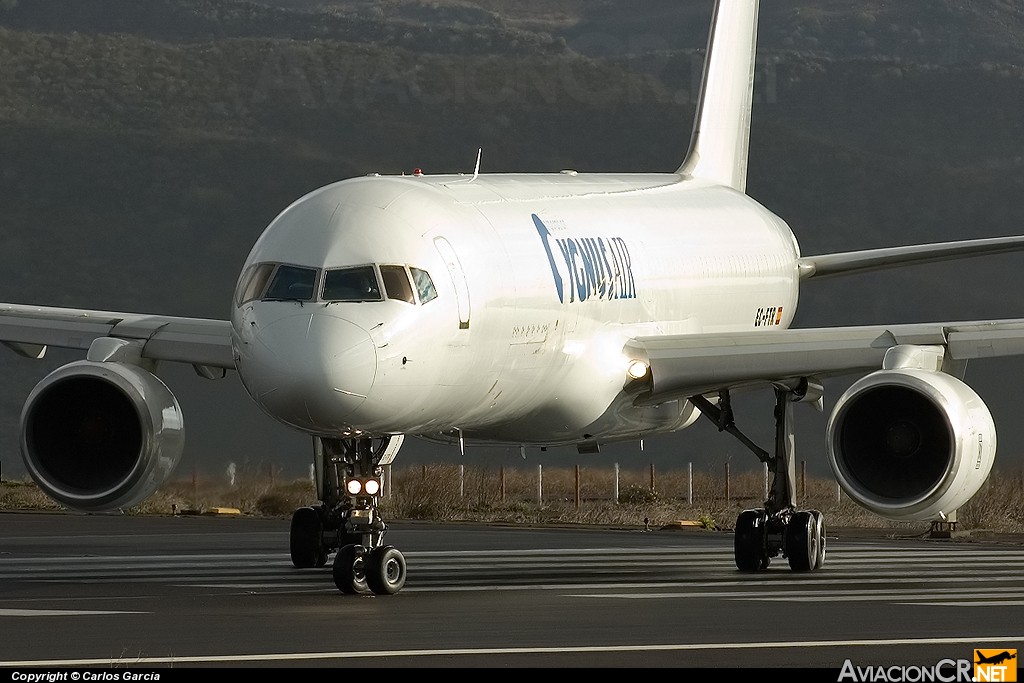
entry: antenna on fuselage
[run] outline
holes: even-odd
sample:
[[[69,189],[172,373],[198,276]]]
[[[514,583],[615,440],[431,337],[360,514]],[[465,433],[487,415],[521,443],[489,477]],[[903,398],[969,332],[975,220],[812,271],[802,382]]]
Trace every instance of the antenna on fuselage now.
[[[478,148],[478,152],[477,156],[473,175],[472,179],[476,179],[478,177],[480,168],[482,152],[482,148]]]
[[[457,181],[453,184],[464,184],[471,183],[479,176],[480,166],[481,164],[482,148],[478,148],[477,156],[473,173],[471,177],[465,179],[465,174],[462,172],[459,173],[460,178],[464,178]]]

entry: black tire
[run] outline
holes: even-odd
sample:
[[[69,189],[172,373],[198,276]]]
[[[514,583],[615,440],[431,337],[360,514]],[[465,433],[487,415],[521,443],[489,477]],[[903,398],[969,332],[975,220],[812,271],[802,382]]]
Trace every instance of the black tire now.
[[[818,562],[819,554],[820,536],[816,534],[818,527],[816,517],[809,511],[801,511],[793,514],[785,531],[785,551],[789,561],[790,567],[793,571],[805,572],[814,569]]]
[[[811,512],[816,520],[816,534],[818,538],[818,551],[816,560],[813,569],[820,569],[824,566],[826,557],[826,528],[824,520],[824,515],[820,511],[812,510]]]
[[[341,546],[335,557],[332,572],[336,587],[344,594],[359,594],[368,592],[365,569],[365,549],[361,546],[353,544]]]
[[[737,568],[743,572],[757,572],[767,568],[770,560],[767,555],[765,522],[766,517],[763,511],[754,509],[741,512],[737,519],[734,538],[734,555]]]
[[[367,556],[365,565],[367,585],[372,592],[379,595],[392,595],[398,593],[405,584],[407,572],[406,561],[403,554],[392,546],[381,546],[371,550]]]
[[[290,532],[290,553],[292,562],[295,567],[301,569],[325,566],[327,559],[327,554],[323,546],[322,535],[322,521],[319,509],[311,507],[304,507],[296,510],[292,516]]]

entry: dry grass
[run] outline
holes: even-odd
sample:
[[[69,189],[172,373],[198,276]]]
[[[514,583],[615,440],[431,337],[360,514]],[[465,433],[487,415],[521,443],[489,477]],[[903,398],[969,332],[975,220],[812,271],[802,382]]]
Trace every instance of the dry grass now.
[[[456,465],[435,465],[394,471],[392,494],[385,500],[388,511],[394,518],[514,523],[553,523],[627,525],[642,525],[646,518],[653,527],[694,520],[709,528],[730,529],[741,510],[762,505],[765,495],[762,473],[733,474],[727,479],[704,472],[694,472],[692,486],[687,471],[652,472],[648,470],[623,470],[619,472],[618,504],[614,503],[615,479],[612,469],[580,469],[577,498],[577,471],[572,468],[545,468],[539,475],[537,469],[462,468]],[[838,496],[835,482],[811,479],[800,487],[800,506],[823,510],[830,525],[917,530],[926,530],[928,525],[891,522],[867,512],[844,496]],[[1018,526],[1024,526],[1018,514]]]
[[[959,511],[959,523],[966,528],[1017,532],[1024,531],[1024,470],[991,477],[979,494]]]
[[[60,510],[60,506],[40,491],[34,484],[27,482],[21,482],[3,481],[0,485],[0,510]]]
[[[524,469],[432,465],[393,469],[392,484],[382,500],[382,511],[387,518],[439,521],[477,521],[516,524],[552,523],[641,526],[646,518],[653,527],[693,520],[708,528],[730,529],[741,510],[761,505],[765,495],[763,474],[747,472],[726,476],[694,471],[692,483],[686,471],[620,470],[618,481],[618,503],[614,503],[615,471],[609,468],[534,468]],[[316,501],[313,485],[307,480],[278,480],[266,472],[241,472],[232,486],[220,479],[175,481],[167,484],[147,501],[125,512],[132,514],[169,514],[207,511],[219,507],[236,508],[244,515],[286,517],[296,508]],[[995,473],[980,494],[959,511],[959,529],[1024,533],[1024,472]],[[866,511],[839,492],[834,481],[814,478],[798,482],[799,506],[823,511],[830,527],[871,527],[924,533],[928,524],[891,522]],[[4,482],[0,487],[0,509],[56,510],[60,508],[29,482]]]

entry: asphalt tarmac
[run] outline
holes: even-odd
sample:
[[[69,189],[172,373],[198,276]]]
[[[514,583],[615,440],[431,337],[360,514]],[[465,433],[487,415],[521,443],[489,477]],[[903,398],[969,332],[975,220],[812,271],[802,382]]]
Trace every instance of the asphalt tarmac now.
[[[871,532],[830,531],[825,568],[812,573],[795,573],[779,558],[764,573],[743,574],[734,569],[731,533],[681,529],[530,528],[461,524],[393,523],[386,540],[406,554],[409,574],[405,589],[395,596],[344,596],[333,585],[331,567],[297,570],[288,560],[288,520],[238,517],[131,517],[46,513],[2,513],[0,521],[0,665],[14,680],[25,671],[152,673],[194,668],[339,667],[550,668],[782,668],[826,673],[830,681],[847,666],[925,667],[972,660],[975,649],[1013,650],[1024,645],[1024,544],[1013,538],[952,539],[894,538]]]

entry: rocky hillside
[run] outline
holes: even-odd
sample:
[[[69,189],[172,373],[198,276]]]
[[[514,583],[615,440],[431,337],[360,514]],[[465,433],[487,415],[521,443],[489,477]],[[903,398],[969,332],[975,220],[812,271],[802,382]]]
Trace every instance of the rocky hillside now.
[[[0,300],[223,318],[240,264],[265,225],[295,197],[326,183],[365,172],[470,171],[481,147],[484,171],[672,171],[687,146],[711,3],[670,0],[443,1],[174,0],[0,0]],[[1023,18],[1019,3],[999,0],[935,0],[896,3],[877,0],[775,0],[763,4],[749,193],[792,223],[806,253],[1019,233],[1024,225]],[[800,324],[841,324],[1024,315],[1016,259],[1002,258],[823,283],[805,289]],[[304,467],[306,445],[270,426],[240,397],[238,424],[254,423],[245,435],[227,434],[208,402],[208,388],[185,373],[175,383],[190,423],[190,457],[215,461],[238,449],[297,450],[296,467]],[[0,359],[6,390],[0,397],[0,465],[17,467],[17,420],[21,403],[46,367],[4,353]],[[1012,392],[1006,373],[995,373],[992,393]],[[238,387],[216,390],[222,406],[241,396]],[[704,453],[734,448],[715,433]],[[1009,435],[1018,421],[1007,415]]]

